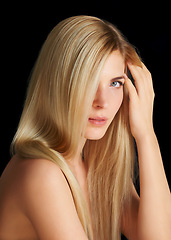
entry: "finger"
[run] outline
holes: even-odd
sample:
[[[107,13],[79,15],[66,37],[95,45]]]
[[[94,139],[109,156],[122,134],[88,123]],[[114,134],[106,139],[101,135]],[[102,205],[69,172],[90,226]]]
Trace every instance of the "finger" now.
[[[137,80],[142,79],[144,78],[143,72],[141,67],[128,63],[128,67],[135,82],[135,84],[139,85],[139,81]]]
[[[125,80],[125,84],[127,88],[129,95],[130,100],[133,99],[137,98],[138,94],[137,96],[137,91],[131,80],[130,80],[126,74],[124,74]]]
[[[150,74],[149,70],[147,68],[143,62],[142,63],[142,68],[148,76],[148,74]]]
[[[135,85],[137,91],[139,96],[143,96],[144,97],[149,87],[148,86],[147,74],[145,70],[143,68],[143,64],[142,67],[136,66],[137,65],[128,64],[129,69],[134,79]]]
[[[153,95],[154,95],[153,81],[152,78],[150,71],[148,70],[144,63],[142,63],[142,67],[146,75],[146,79],[145,84],[146,84],[146,88],[148,92],[149,93]]]

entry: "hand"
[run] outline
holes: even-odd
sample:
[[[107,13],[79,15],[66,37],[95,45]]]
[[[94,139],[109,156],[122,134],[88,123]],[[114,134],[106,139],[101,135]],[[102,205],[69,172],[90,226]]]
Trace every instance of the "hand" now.
[[[136,140],[141,139],[146,135],[152,132],[154,132],[153,127],[153,108],[154,98],[155,94],[154,93],[152,79],[151,74],[144,64],[142,62],[142,67],[136,66],[137,65],[128,64],[128,67],[133,77],[135,82],[135,87],[133,84],[126,74],[125,75],[125,83],[128,90],[129,96],[129,117],[131,130],[132,134]]]

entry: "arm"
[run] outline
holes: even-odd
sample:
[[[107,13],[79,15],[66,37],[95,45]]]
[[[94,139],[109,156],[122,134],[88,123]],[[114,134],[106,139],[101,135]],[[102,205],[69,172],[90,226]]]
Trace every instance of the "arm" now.
[[[22,193],[22,203],[24,203],[24,211],[34,227],[39,239],[44,240],[56,240],[61,239],[66,240],[75,239],[84,240],[88,240],[88,239],[84,231],[77,214],[72,196],[70,189],[64,176],[58,166],[51,162],[43,159],[36,160],[32,160],[32,163],[27,164],[26,169],[24,180],[22,183],[23,188]]]
[[[157,140],[155,134],[147,135],[143,140],[137,143],[138,150],[139,154],[140,178],[140,202],[138,218],[138,227],[139,235],[145,237],[141,239],[161,239],[166,240],[171,237],[171,196],[169,188],[165,174],[161,156]],[[147,229],[147,231],[143,230]]]
[[[137,227],[136,234],[136,239],[141,240],[157,240],[159,239],[166,240],[170,239],[171,233],[171,196],[164,169],[157,139],[154,132],[152,119],[154,94],[151,75],[143,63],[142,68],[129,64],[128,65],[135,81],[135,88],[126,75],[125,77],[125,81],[129,94],[129,114],[131,131],[136,141],[138,152],[140,175],[140,199],[136,222]]]

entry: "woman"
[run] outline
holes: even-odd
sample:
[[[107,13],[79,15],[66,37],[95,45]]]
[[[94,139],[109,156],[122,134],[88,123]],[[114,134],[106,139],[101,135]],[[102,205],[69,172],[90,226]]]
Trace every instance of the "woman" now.
[[[66,240],[75,239],[84,240],[88,239],[103,240],[120,239],[121,231],[129,240],[168,239],[171,234],[171,196],[165,174],[158,144],[153,128],[152,118],[154,94],[151,75],[136,53],[133,47],[126,41],[118,30],[111,24],[94,17],[84,16],[77,16],[66,19],[58,24],[49,35],[42,48],[32,75],[22,116],[12,144],[13,157],[2,175],[0,185],[0,239],[46,239],[53,240],[62,239]],[[133,184],[134,161],[135,157],[133,136],[137,144],[140,175],[140,199]],[[135,87],[126,74],[129,68],[135,82]]]

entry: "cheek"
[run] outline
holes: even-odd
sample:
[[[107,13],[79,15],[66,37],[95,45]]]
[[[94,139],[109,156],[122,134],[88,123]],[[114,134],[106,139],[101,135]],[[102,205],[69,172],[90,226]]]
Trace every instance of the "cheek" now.
[[[112,116],[114,117],[120,108],[123,101],[123,91],[121,90],[117,90],[119,91],[114,94],[113,93],[111,97],[110,95],[110,111]]]

